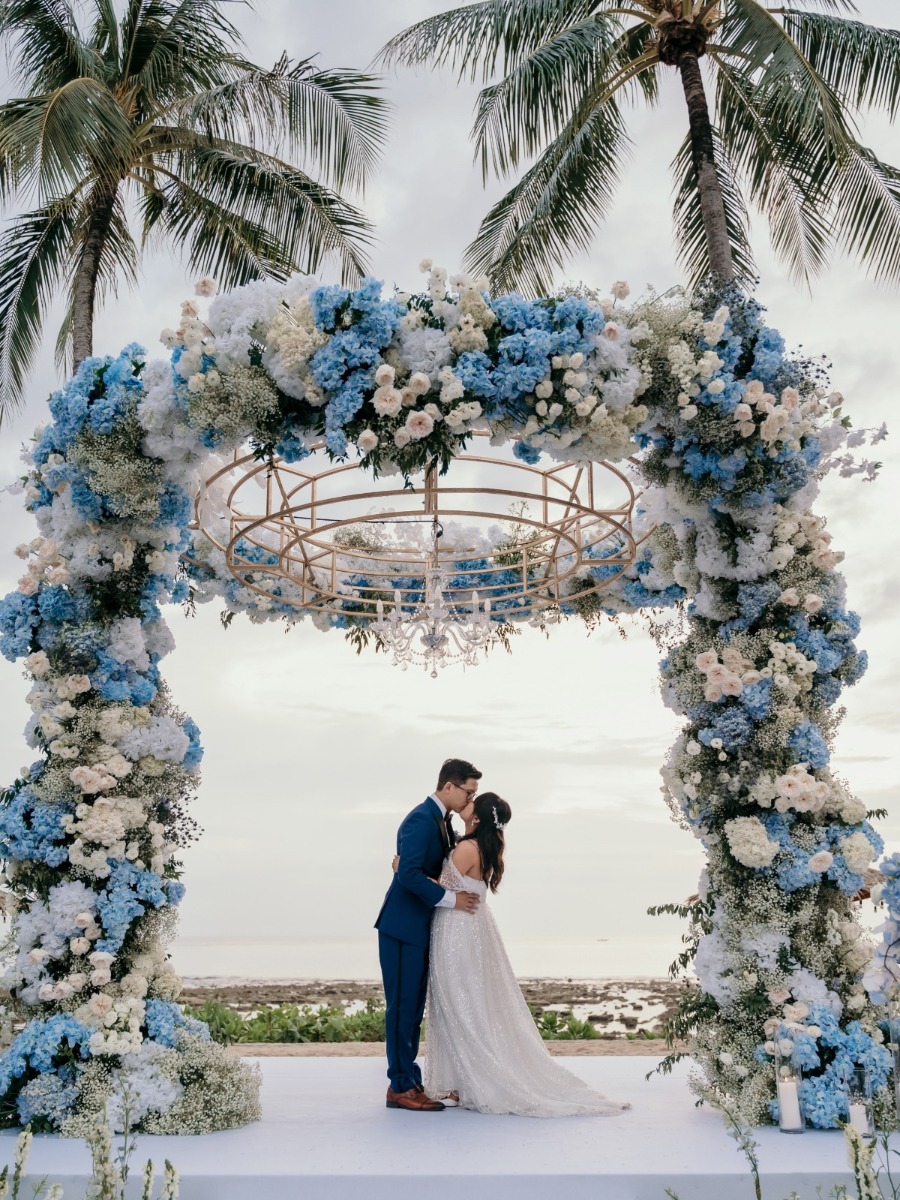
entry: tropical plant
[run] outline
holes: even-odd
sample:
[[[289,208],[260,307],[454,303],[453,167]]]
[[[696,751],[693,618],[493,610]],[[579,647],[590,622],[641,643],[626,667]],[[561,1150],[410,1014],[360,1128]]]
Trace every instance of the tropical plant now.
[[[57,342],[57,362],[77,364],[92,353],[94,314],[104,296],[115,292],[120,277],[135,285],[141,250],[150,239],[164,240],[183,253],[190,271],[214,274],[223,289],[265,276],[315,269],[326,255],[337,255],[346,281],[362,274],[371,230],[362,212],[341,193],[362,187],[377,159],[385,131],[386,108],[375,77],[348,69],[320,70],[311,57],[295,62],[284,55],[269,69],[245,60],[239,30],[223,15],[227,0],[128,0],[120,16],[111,0],[76,6],[72,0],[10,0],[0,5],[0,29],[21,95],[0,105],[0,197],[8,204],[37,206],[12,218],[0,241],[0,413],[21,400],[24,383],[40,342],[47,309],[62,291],[67,299]]]
[[[765,213],[776,253],[795,278],[808,284],[837,248],[859,257],[878,279],[900,278],[900,173],[858,140],[858,118],[871,108],[885,111],[893,120],[900,102],[900,32],[859,23],[854,0],[799,0],[768,4],[758,0],[484,0],[425,19],[395,36],[379,54],[384,64],[452,66],[462,78],[482,80],[472,134],[484,177],[518,175],[517,181],[489,211],[468,251],[467,267],[489,273],[496,289],[522,288],[544,295],[566,255],[589,247],[598,223],[608,214],[630,142],[621,102],[641,100],[654,107],[659,102],[665,67],[678,72],[687,105],[688,131],[672,162],[675,181],[674,221],[679,254],[694,283],[707,272],[746,283],[756,273],[748,233],[748,200]],[[715,89],[712,107],[707,98],[707,82]]]

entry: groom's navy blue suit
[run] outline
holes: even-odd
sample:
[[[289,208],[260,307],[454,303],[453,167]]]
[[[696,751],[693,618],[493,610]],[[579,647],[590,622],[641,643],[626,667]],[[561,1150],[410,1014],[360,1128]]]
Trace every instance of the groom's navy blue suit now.
[[[431,881],[439,876],[445,855],[449,852],[453,835],[434,800],[430,797],[409,813],[400,826],[397,837],[399,865],[375,924],[379,932],[379,952],[386,1002],[386,1045],[390,1086],[397,1093],[421,1085],[421,1071],[415,1061],[419,1047],[420,1030],[426,1002],[431,921],[435,907],[445,894],[445,889]]]

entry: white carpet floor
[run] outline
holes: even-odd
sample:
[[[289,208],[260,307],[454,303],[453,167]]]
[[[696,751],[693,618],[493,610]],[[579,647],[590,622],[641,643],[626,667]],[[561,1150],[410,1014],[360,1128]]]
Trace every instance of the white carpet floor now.
[[[263,1058],[263,1121],[242,1129],[203,1137],[140,1138],[133,1162],[134,1196],[139,1194],[140,1169],[148,1155],[159,1165],[168,1157],[181,1171],[181,1200],[418,1200],[423,1197],[498,1200],[664,1200],[667,1187],[682,1200],[753,1200],[753,1188],[746,1162],[715,1113],[696,1109],[686,1086],[686,1069],[645,1082],[644,1075],[657,1064],[652,1058],[570,1058],[565,1065],[609,1096],[632,1102],[633,1108],[616,1117],[546,1120],[485,1116],[461,1110],[419,1115],[384,1108],[384,1062],[376,1059]],[[852,1184],[841,1133],[809,1131],[798,1137],[767,1129],[756,1132],[765,1200],[782,1200],[795,1190],[802,1200],[815,1200],[817,1186],[825,1196],[835,1183]],[[43,1135],[34,1139],[28,1179],[63,1183],[66,1200],[81,1200],[91,1164],[84,1144]],[[12,1160],[15,1134],[0,1136],[0,1164]]]

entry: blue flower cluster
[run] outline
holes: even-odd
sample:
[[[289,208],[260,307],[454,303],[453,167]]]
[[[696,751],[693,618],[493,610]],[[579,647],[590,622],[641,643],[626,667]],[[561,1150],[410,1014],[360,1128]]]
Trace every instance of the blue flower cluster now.
[[[54,423],[45,429],[33,452],[34,461],[42,466],[53,452],[65,454],[82,430],[87,429],[95,433],[108,434],[122,417],[133,412],[142,391],[140,375],[146,351],[134,342],[123,349],[117,357],[93,357],[83,360],[75,374],[63,387],[51,396],[49,404]]]
[[[842,1029],[838,1018],[830,1008],[822,1004],[812,1006],[806,1021],[808,1027],[817,1027],[821,1032],[816,1035],[784,1029],[778,1035],[793,1041],[792,1062],[799,1071],[808,1072],[802,1080],[800,1091],[801,1103],[806,1118],[814,1127],[823,1129],[834,1128],[848,1119],[848,1088],[856,1067],[865,1068],[873,1090],[886,1086],[891,1070],[891,1057],[887,1049],[865,1031],[859,1021],[851,1021]],[[773,1119],[778,1119],[778,1102],[774,1099],[770,1105]],[[766,1059],[765,1051],[759,1046],[756,1056]]]
[[[154,908],[177,903],[181,896],[174,881],[165,881],[153,871],[143,870],[126,860],[118,860],[110,862],[110,873],[104,891],[100,893],[97,904],[98,915],[104,936],[96,942],[96,949],[116,954],[119,950],[132,923],[145,912],[148,904]]]
[[[815,723],[809,720],[802,720],[789,735],[788,744],[794,755],[794,762],[804,762],[813,768],[821,768],[827,766],[830,759],[830,754],[822,731]]]
[[[8,1091],[13,1080],[20,1078],[30,1069],[35,1073],[53,1071],[62,1046],[66,1044],[83,1059],[89,1058],[88,1044],[93,1031],[68,1013],[59,1013],[45,1019],[39,1018],[30,1021],[0,1057],[0,1096]]]
[[[68,811],[64,806],[46,804],[38,799],[31,788],[26,786],[20,789],[10,801],[0,808],[0,857],[16,861],[38,861],[55,868],[64,864],[68,858],[66,834],[60,818]]]
[[[312,376],[328,397],[325,412],[325,434],[327,447],[335,456],[343,456],[348,448],[344,427],[357,413],[374,387],[374,371],[381,359],[381,352],[390,344],[405,308],[396,299],[382,300],[380,281],[367,276],[354,292],[334,287],[319,288],[310,295],[310,305],[318,327],[332,334],[327,343],[313,354],[310,364]],[[349,319],[349,327],[338,318],[339,311]]]
[[[817,838],[811,849],[798,845],[794,839],[792,830],[797,820],[797,814],[790,810],[785,813],[770,812],[763,820],[769,840],[778,842],[781,849],[772,868],[766,868],[766,873],[774,871],[779,887],[789,893],[820,883],[826,877],[846,895],[855,896],[864,885],[864,876],[860,872],[851,870],[841,850],[841,843],[852,833],[861,832],[869,841],[876,856],[883,850],[883,839],[866,820],[851,828],[842,824],[813,827]],[[811,857],[823,852],[830,852],[833,857],[832,865],[824,873],[811,870],[809,864]]]
[[[79,1089],[72,1077],[72,1072],[63,1067],[65,1074],[47,1072],[32,1079],[19,1094],[16,1100],[16,1105],[21,1125],[25,1126],[42,1119],[49,1122],[54,1128],[59,1129],[63,1121],[71,1112],[75,1105]]]
[[[177,1044],[179,1033],[186,1033],[203,1040],[210,1040],[210,1031],[206,1024],[183,1014],[177,1004],[157,999],[151,999],[146,1002],[146,1013],[145,1022],[148,1039],[166,1047],[172,1047]]]

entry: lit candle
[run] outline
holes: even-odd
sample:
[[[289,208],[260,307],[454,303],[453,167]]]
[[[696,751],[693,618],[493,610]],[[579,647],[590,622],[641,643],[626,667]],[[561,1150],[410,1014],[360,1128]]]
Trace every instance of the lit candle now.
[[[780,1080],[777,1085],[777,1092],[779,1107],[779,1128],[785,1131],[801,1131],[803,1127],[803,1121],[800,1108],[798,1086],[794,1079]]]
[[[395,589],[394,593],[394,597],[395,607],[400,608],[401,604],[401,594],[399,589]]]
[[[383,619],[384,608],[382,599],[378,599],[376,607],[378,619]]]
[[[849,1124],[855,1131],[863,1135],[869,1135],[871,1132],[871,1126],[868,1108],[864,1102],[860,1101],[854,1101],[849,1104]]]

